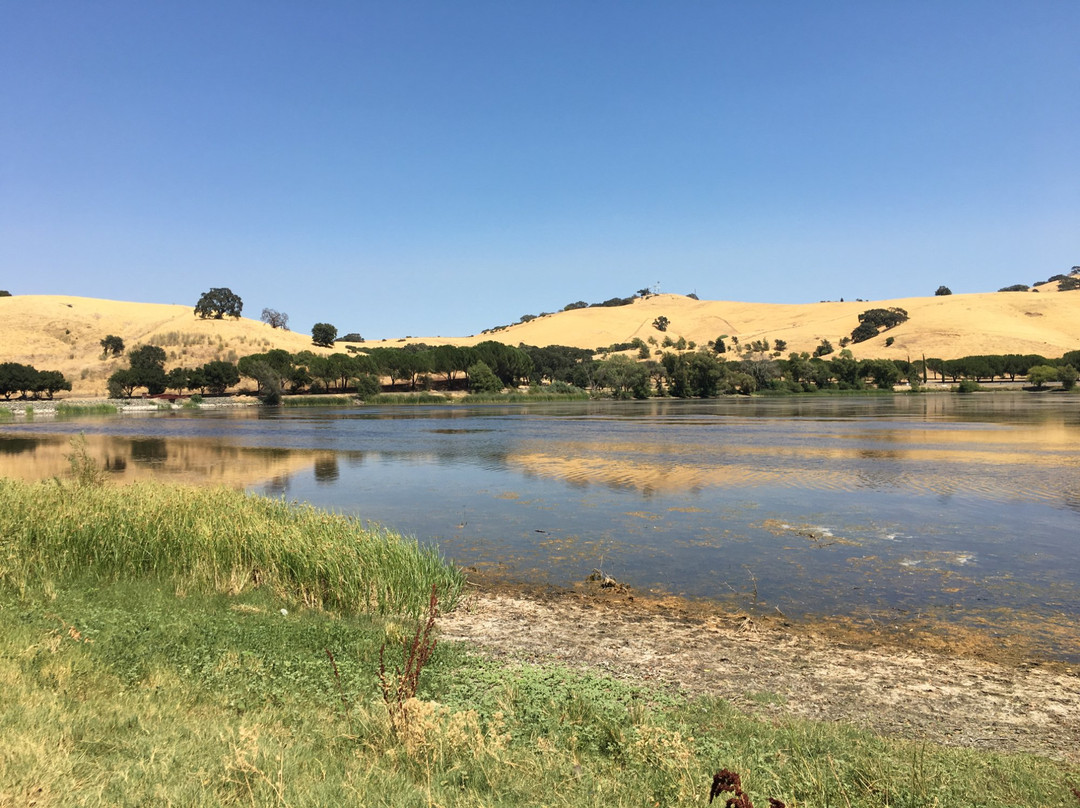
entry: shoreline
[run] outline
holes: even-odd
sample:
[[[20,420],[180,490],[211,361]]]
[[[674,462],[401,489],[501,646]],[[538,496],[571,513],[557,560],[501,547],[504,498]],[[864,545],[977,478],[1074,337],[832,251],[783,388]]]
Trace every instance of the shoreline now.
[[[855,631],[728,612],[712,604],[695,603],[675,598],[645,599],[597,584],[571,591],[473,583],[463,603],[439,620],[442,639],[466,642],[484,654],[503,660],[584,668],[618,678],[690,695],[720,697],[753,714],[851,724],[887,736],[996,751],[1034,753],[1074,763],[1080,762],[1080,666],[1006,653],[995,658],[993,648],[936,650],[923,646],[916,636],[905,642]]]

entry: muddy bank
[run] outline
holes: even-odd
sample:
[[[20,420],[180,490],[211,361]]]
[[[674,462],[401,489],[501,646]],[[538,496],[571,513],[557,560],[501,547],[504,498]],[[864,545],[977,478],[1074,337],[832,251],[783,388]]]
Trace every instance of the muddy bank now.
[[[720,696],[753,713],[849,723],[888,736],[1012,752],[1029,752],[1080,763],[1080,670],[1076,666],[1027,658],[1013,650],[995,659],[992,648],[969,647],[960,653],[942,653],[923,647],[927,644],[792,624],[781,620],[762,620],[676,599],[643,602],[624,593],[598,589],[529,591],[477,586],[459,609],[440,620],[443,639],[473,642],[486,653],[501,657],[586,667],[621,678],[686,692]]]

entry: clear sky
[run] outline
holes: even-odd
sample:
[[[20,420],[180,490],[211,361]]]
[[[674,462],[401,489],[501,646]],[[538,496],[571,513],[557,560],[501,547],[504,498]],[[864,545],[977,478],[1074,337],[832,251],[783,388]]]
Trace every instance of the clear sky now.
[[[942,283],[958,294],[1041,280],[1080,264],[1080,4],[1077,0],[848,0],[655,0],[440,0],[431,2],[338,0],[129,0],[0,0],[0,287],[16,294],[61,294],[192,305],[210,287],[227,286],[243,298],[245,315],[257,318],[264,306],[286,312],[296,332],[321,321],[372,338],[412,335],[466,335],[581,300],[595,302],[650,286],[707,299],[788,302],[929,295]]]

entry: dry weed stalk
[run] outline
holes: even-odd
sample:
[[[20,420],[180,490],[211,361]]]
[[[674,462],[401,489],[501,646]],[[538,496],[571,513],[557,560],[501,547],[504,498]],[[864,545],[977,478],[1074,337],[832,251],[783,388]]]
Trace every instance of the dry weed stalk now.
[[[735,795],[725,801],[725,808],[754,808],[747,793],[743,791],[739,774],[723,768],[715,774],[710,790],[708,802],[711,804],[715,798],[726,792],[731,792]],[[772,798],[768,798],[770,808],[785,808],[785,804],[779,800]]]
[[[384,701],[388,711],[393,732],[399,737],[408,720],[407,702],[416,697],[421,673],[433,654],[436,642],[433,632],[438,611],[438,589],[433,585],[430,593],[427,617],[423,622],[418,621],[416,630],[411,640],[405,641],[403,645],[404,669],[395,668],[392,675],[388,673],[385,660],[386,640],[381,645],[379,655],[379,679]]]

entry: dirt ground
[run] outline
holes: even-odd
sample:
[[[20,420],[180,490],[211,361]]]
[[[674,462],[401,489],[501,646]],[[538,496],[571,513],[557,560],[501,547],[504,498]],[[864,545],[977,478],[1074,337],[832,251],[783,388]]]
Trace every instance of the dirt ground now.
[[[440,621],[442,639],[470,641],[494,656],[583,667],[625,679],[694,694],[713,694],[758,714],[850,723],[889,736],[1012,752],[1031,752],[1080,764],[1080,670],[1075,666],[1032,658],[1021,651],[984,642],[952,643],[948,654],[934,648],[934,637],[875,636],[863,629],[805,625],[724,612],[716,607],[675,599],[644,600],[621,588],[593,583],[576,590],[532,590],[474,583],[463,605]]]

